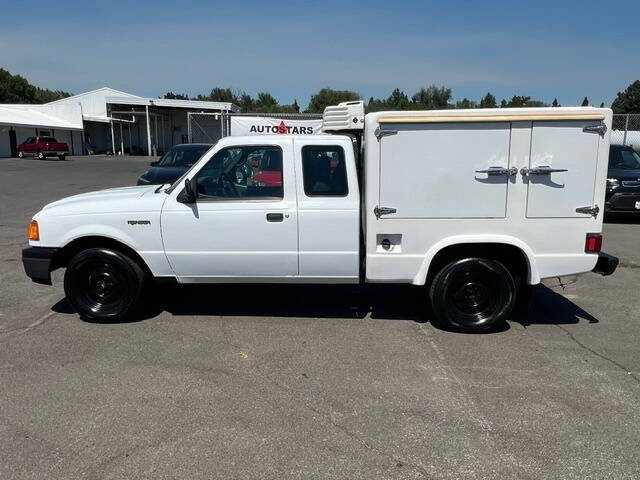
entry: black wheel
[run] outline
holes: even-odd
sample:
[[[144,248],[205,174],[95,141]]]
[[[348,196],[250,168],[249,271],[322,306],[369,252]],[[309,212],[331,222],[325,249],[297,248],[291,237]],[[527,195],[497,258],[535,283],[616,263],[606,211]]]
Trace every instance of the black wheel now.
[[[23,158],[24,156],[24,152],[22,151],[18,151],[18,158]]]
[[[62,161],[64,161],[66,159],[66,155],[64,154],[60,155],[58,155],[58,159]]]
[[[40,152],[37,153],[37,158],[42,160],[42,159],[46,158],[45,157],[44,153],[40,151]]]
[[[80,252],[72,258],[67,267],[64,279],[64,288],[66,296],[81,318],[92,321],[110,321],[114,322],[126,320],[136,311],[141,295],[145,275],[141,268],[131,259],[117,251],[101,248],[92,248]]]
[[[516,290],[514,279],[508,270],[499,262],[493,259],[473,258],[467,258],[451,262],[439,271],[433,280],[429,293],[432,306],[436,318],[443,326],[456,328],[468,331],[487,331],[504,321],[511,313],[515,304]]]

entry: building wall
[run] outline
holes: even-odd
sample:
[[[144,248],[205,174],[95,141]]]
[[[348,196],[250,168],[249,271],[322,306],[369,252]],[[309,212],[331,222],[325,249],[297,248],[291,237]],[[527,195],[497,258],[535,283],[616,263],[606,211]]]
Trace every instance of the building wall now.
[[[0,127],[0,158],[9,157],[11,156],[10,142],[9,131],[10,127],[6,126],[7,127]]]
[[[111,150],[110,125],[107,123],[86,121],[84,124],[84,134],[85,140],[91,147],[96,154],[102,154],[107,152],[107,150]]]

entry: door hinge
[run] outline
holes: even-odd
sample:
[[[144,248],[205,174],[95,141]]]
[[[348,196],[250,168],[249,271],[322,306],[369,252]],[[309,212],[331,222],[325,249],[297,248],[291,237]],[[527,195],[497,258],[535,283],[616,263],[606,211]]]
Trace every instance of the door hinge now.
[[[379,127],[378,126],[374,132],[374,134],[379,141],[383,136],[388,136],[395,135],[399,132],[395,130],[383,130]]]
[[[396,213],[397,210],[394,208],[386,207],[382,207],[376,206],[374,209],[374,213],[377,219],[379,219],[382,215],[386,215]]]
[[[583,128],[583,132],[590,133],[597,133],[601,136],[604,137],[605,134],[607,130],[606,124],[602,123],[599,125],[590,126],[586,126]]]
[[[587,214],[592,216],[596,219],[598,215],[600,210],[598,205],[594,205],[596,206],[592,206],[580,207],[576,208],[576,213]]]

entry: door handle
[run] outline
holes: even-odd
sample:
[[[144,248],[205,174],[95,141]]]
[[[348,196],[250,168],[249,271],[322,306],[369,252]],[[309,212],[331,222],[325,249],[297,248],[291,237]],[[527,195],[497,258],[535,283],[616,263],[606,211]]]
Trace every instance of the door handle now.
[[[267,213],[266,216],[266,220],[269,222],[282,222],[285,216],[281,213]]]
[[[506,168],[498,166],[492,166],[487,169],[481,170],[476,170],[475,173],[485,173],[489,176],[508,175],[512,176],[517,174],[517,167]]]
[[[552,173],[565,172],[569,171],[566,169],[554,169],[549,166],[545,165],[544,166],[536,167],[532,168],[524,167],[519,171],[523,176],[532,175],[548,175]]]

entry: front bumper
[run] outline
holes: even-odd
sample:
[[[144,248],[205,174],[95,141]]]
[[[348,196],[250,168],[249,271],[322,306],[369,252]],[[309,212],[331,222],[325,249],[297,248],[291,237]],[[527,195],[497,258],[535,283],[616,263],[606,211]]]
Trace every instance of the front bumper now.
[[[636,207],[640,204],[640,193],[636,192],[624,192],[614,193],[605,203],[605,213],[618,214],[640,215],[640,208]]]
[[[32,279],[35,283],[50,285],[52,284],[50,275],[52,263],[55,255],[59,249],[58,248],[40,247],[27,247],[22,250],[22,260],[26,275]]]
[[[606,276],[613,274],[617,267],[619,262],[618,258],[612,255],[602,252],[598,253],[598,259],[596,265],[592,271],[596,273],[600,273],[601,275]]]

